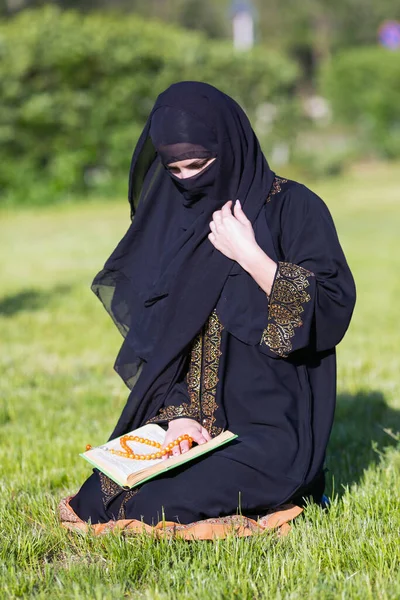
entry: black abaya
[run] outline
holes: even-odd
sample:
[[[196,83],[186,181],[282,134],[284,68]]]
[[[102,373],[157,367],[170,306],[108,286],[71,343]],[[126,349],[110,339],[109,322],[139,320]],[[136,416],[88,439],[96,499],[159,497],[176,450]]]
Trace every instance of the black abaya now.
[[[166,390],[156,413],[142,421],[165,423],[180,416],[197,419],[213,436],[226,427],[239,435],[236,441],[190,464],[143,484],[140,488],[126,492],[96,471],[71,501],[71,506],[82,519],[100,522],[118,518],[142,519],[148,524],[156,523],[162,518],[183,523],[240,512],[254,517],[289,500],[297,501],[310,494],[317,502],[323,491],[323,465],[334,413],[336,390],[336,367],[335,348],[347,329],[354,306],[355,294],[353,279],[340,246],[330,214],[322,200],[302,185],[276,177],[271,190],[253,224],[257,241],[262,246],[262,237],[267,222],[279,266],[269,299],[265,296],[265,324],[259,343],[255,345],[232,334],[222,323],[218,310],[229,299],[230,277],[245,291],[249,289],[249,275],[241,270],[231,273],[214,309],[188,351],[179,375]]]

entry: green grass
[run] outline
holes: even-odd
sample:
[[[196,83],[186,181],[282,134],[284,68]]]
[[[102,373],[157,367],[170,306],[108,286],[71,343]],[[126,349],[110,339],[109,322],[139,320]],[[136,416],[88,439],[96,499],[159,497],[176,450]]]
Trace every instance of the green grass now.
[[[192,599],[205,598],[366,599],[400,598],[399,558],[400,518],[400,447],[395,435],[400,429],[400,400],[399,396],[400,346],[399,306],[400,290],[400,204],[397,167],[378,166],[313,186],[330,206],[358,286],[358,303],[351,327],[339,350],[338,410],[327,459],[331,510],[325,513],[311,505],[286,539],[280,540],[270,534],[250,539],[209,542],[157,541],[112,535],[98,539],[65,533],[57,523],[56,506],[61,497],[76,490],[91,469],[78,455],[87,443],[98,444],[107,438],[127,397],[127,390],[111,368],[122,339],[89,288],[92,278],[128,226],[128,203],[119,200],[0,214],[0,269],[2,274],[0,307],[1,373],[0,381],[1,547],[0,595],[4,597]]]

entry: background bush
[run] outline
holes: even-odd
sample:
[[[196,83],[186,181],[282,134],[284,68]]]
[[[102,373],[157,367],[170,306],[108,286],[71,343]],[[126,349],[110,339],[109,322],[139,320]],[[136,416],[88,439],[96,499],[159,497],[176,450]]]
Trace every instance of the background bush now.
[[[296,62],[285,54],[260,45],[250,52],[235,52],[230,41],[210,39],[200,32],[188,31],[167,23],[141,18],[134,14],[92,12],[87,14],[59,10],[49,6],[36,10],[26,10],[0,23],[0,204],[41,204],[71,197],[81,197],[88,192],[125,195],[130,157],[142,127],[158,93],[174,82],[186,79],[208,81],[230,94],[246,109],[273,167],[279,168],[287,159],[309,174],[324,176],[339,172],[355,158],[373,154],[393,158],[400,156],[400,62],[398,53],[375,47],[359,47],[342,51],[323,63],[320,71],[319,92],[328,102],[334,119],[313,119],[306,111],[304,101],[315,92],[308,86],[304,87],[304,76]]]
[[[60,11],[48,7],[42,10],[26,11],[0,25],[0,183],[2,202],[43,203],[90,190],[125,193],[128,168],[131,154],[142,127],[158,93],[175,81],[190,79],[202,80],[214,84],[234,97],[244,106],[252,119],[261,105],[273,108],[261,122],[267,145],[273,145],[274,140],[290,139],[299,117],[294,90],[298,75],[296,64],[283,55],[259,47],[250,53],[235,53],[230,42],[209,40],[200,33],[188,32],[170,25],[143,20],[135,16],[92,13],[87,15]]]
[[[324,66],[321,73],[321,92],[330,101],[333,111],[334,119],[351,126],[355,131],[359,146],[364,152],[378,153],[382,156],[392,158],[400,156],[400,57],[399,53],[376,47],[365,47],[348,50],[340,53]]]

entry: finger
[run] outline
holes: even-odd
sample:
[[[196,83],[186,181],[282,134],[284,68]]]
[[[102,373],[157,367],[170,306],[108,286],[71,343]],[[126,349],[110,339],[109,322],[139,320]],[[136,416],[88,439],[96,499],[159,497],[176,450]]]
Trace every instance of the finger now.
[[[218,219],[220,220],[213,220],[213,225],[214,223],[213,230],[212,228],[213,233],[218,234],[222,226],[222,219]]]
[[[162,456],[162,459],[165,460],[169,458],[171,454],[171,452],[168,452]],[[161,449],[165,449],[168,444],[167,442],[164,442],[163,447],[162,445]]]
[[[203,427],[202,428],[201,432],[203,436],[206,440],[206,441],[210,441],[212,438],[208,431]]]
[[[196,434],[194,431],[193,434],[191,436],[196,443],[200,445],[206,443],[207,440],[204,435],[200,431],[196,431]],[[203,431],[203,428],[202,429]]]
[[[165,439],[164,438],[164,443],[162,444],[161,449],[165,449],[169,444],[171,440],[169,438],[169,433],[167,433],[167,435]]]
[[[228,201],[222,208],[221,210],[221,214],[222,218],[233,215],[232,214],[232,201]]]
[[[243,224],[248,224],[249,220],[244,213],[239,200],[236,200],[234,207],[234,216]]]
[[[211,230],[211,231],[215,233],[216,229],[216,227],[214,221],[211,221],[209,225]]]
[[[216,235],[214,233],[210,233],[208,236],[208,238],[212,244],[213,244],[215,248],[216,246]]]
[[[172,455],[175,456],[180,455],[181,452],[180,449],[179,445],[177,445],[173,447],[172,451]]]
[[[218,232],[218,227],[220,226],[222,222],[222,218],[221,211],[217,211],[213,213],[212,217],[216,227],[216,228]]]
[[[181,454],[186,452],[190,449],[189,442],[188,440],[185,440],[180,443]]]

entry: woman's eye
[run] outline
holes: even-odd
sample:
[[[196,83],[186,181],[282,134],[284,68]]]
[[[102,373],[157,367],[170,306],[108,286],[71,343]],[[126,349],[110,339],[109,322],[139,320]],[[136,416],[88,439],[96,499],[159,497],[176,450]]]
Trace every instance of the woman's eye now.
[[[206,165],[206,161],[202,163],[198,163],[190,165],[188,168],[192,170],[196,170],[201,169]]]

